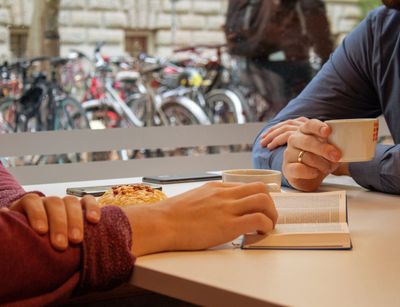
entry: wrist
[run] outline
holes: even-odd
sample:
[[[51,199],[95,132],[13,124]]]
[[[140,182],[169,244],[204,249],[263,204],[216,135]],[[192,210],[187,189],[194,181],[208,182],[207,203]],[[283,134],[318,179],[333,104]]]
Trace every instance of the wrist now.
[[[337,169],[331,174],[333,174],[337,176],[350,176],[349,165],[349,163],[345,163],[345,162],[343,163],[339,163],[339,165]]]
[[[128,207],[123,209],[129,220],[132,232],[132,245],[131,250],[134,256],[137,257],[148,254],[171,250],[173,249],[173,245],[174,235],[168,219],[166,210],[157,205],[147,205],[137,205]]]

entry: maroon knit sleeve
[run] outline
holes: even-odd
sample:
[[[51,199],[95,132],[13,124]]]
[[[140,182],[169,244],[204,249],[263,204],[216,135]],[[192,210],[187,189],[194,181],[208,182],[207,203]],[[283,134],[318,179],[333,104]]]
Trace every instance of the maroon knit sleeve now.
[[[0,305],[21,306],[40,306],[63,301],[73,294],[77,295],[89,291],[110,289],[128,280],[132,273],[134,261],[131,251],[131,233],[128,219],[121,209],[116,207],[107,207],[102,209],[101,221],[96,226],[85,222],[85,236],[84,243],[79,245],[71,245],[65,252],[59,252],[52,248],[47,235],[43,236],[38,235],[29,225],[25,216],[18,212],[0,212]]]
[[[29,225],[25,216],[18,212],[8,211],[10,212],[0,212],[0,304],[13,303],[17,305],[31,305],[30,302],[36,301],[37,305],[44,305],[70,295],[77,284],[79,279],[80,257],[80,246],[72,246],[63,252],[58,252],[51,246],[47,235],[43,236],[38,235]]]
[[[80,287],[81,289],[80,293],[90,290],[102,290],[109,289],[129,280],[132,273],[135,259],[131,253],[132,239],[131,229],[129,221],[126,215],[119,207],[113,206],[107,206],[101,209],[101,222],[96,225],[86,224],[85,231],[85,238],[83,246],[83,270]]]
[[[22,187],[10,173],[3,167],[0,162],[0,207],[9,207],[12,203],[14,201],[18,199],[27,194]],[[35,193],[43,197],[43,193],[35,191],[30,193]]]
[[[71,295],[74,289],[78,293],[87,292],[93,290],[102,290],[109,289],[128,280],[133,271],[134,258],[131,253],[132,238],[130,224],[125,214],[119,207],[106,207],[102,209],[100,222],[95,225],[85,222],[85,236],[83,244],[70,246],[65,252],[58,252],[51,245],[47,236],[39,236],[29,225],[25,216],[17,212],[0,212],[0,304],[44,305],[58,301]],[[6,207],[26,193],[12,175],[0,165],[0,207]],[[35,192],[42,196],[40,192]]]

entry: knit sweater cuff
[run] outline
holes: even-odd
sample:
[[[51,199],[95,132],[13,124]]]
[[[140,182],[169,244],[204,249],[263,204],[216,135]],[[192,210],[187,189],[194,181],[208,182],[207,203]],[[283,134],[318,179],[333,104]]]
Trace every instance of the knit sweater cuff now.
[[[97,224],[86,223],[85,228],[85,238],[83,246],[83,265],[80,289],[84,292],[96,290],[105,290],[110,289],[124,282],[128,281],[132,273],[135,259],[131,253],[132,239],[131,229],[129,221],[124,212],[119,208],[115,206],[108,206],[101,209],[101,221]]]

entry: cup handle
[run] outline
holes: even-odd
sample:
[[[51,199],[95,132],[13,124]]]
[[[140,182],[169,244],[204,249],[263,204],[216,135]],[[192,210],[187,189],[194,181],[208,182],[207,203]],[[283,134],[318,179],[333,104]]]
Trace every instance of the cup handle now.
[[[281,191],[278,184],[274,183],[267,183],[265,184],[269,192],[279,192]]]

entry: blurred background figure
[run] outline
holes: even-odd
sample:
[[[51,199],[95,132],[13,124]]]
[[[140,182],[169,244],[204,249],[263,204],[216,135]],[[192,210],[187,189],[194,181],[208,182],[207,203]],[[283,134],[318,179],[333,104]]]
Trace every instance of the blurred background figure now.
[[[326,13],[325,3],[321,0],[229,0],[225,28],[225,32],[229,53],[240,58],[241,76],[241,81],[252,87],[266,100],[271,107],[263,120],[267,119],[277,112],[293,98],[298,95],[328,58],[334,47],[329,24]]]

